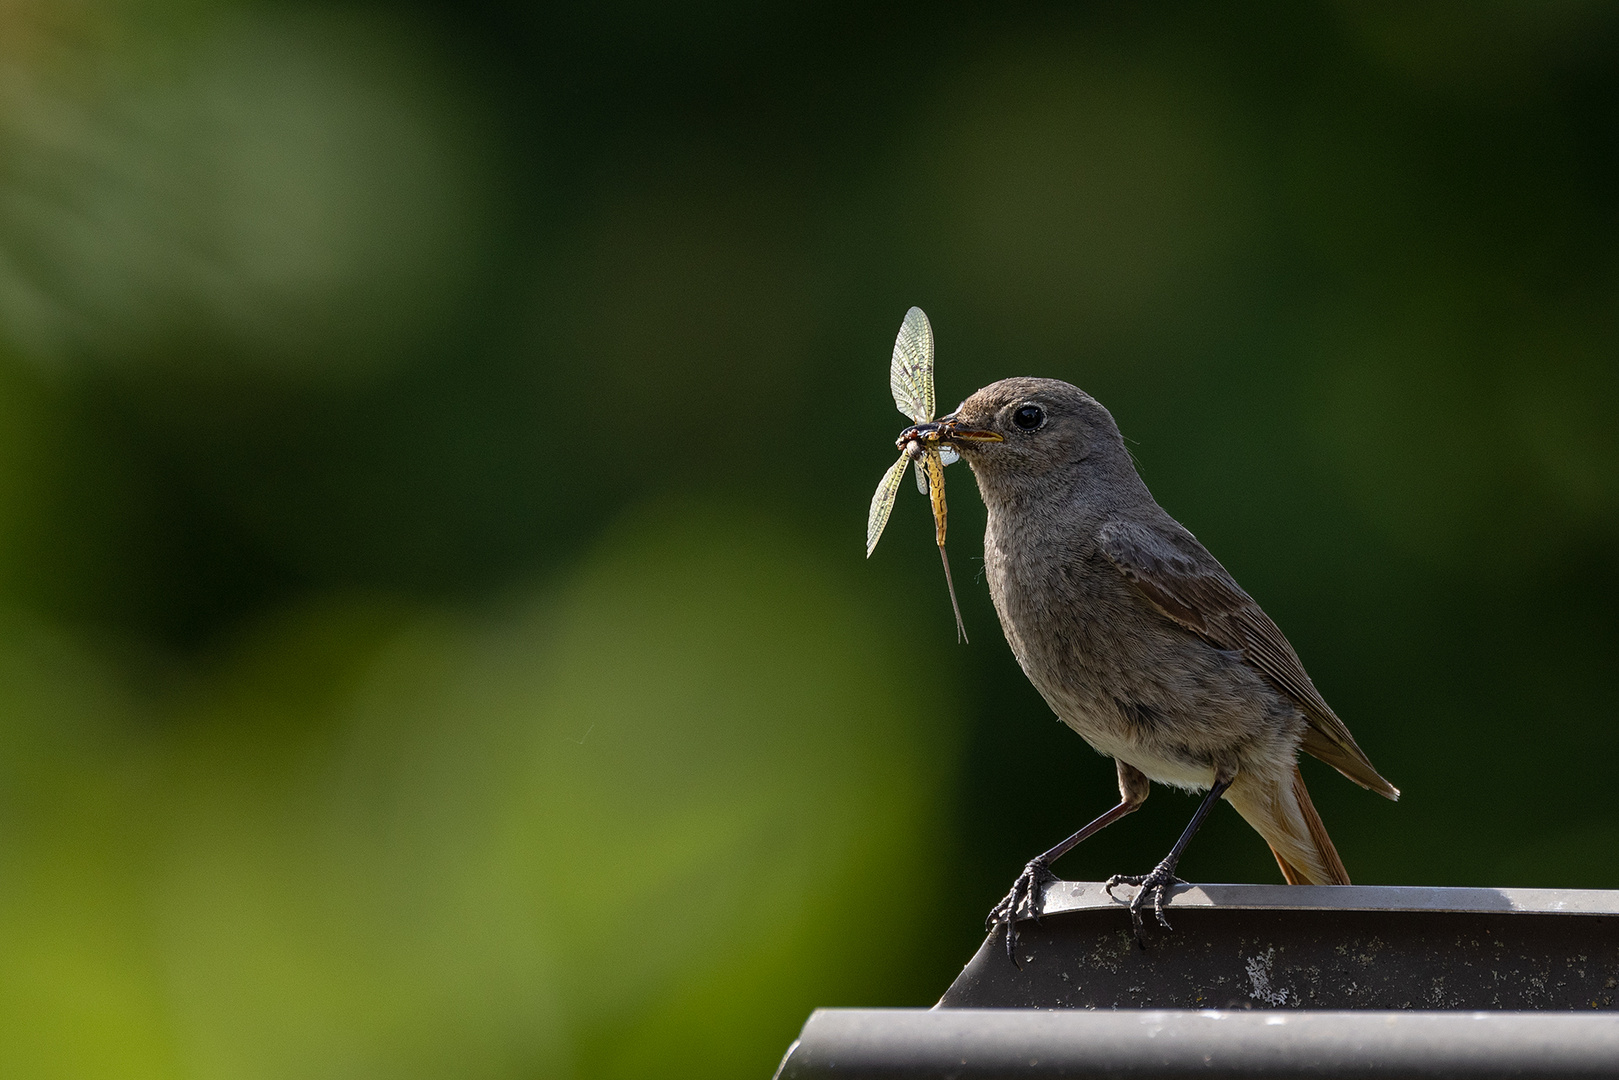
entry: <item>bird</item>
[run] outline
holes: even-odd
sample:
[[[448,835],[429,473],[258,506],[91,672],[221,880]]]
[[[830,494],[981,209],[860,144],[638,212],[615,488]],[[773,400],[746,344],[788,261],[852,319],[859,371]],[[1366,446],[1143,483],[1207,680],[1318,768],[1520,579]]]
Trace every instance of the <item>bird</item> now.
[[[1140,476],[1114,418],[1100,402],[1068,382],[1039,378],[1010,378],[985,386],[942,419],[912,426],[899,439],[952,447],[970,467],[987,510],[984,573],[1003,632],[1019,665],[1058,718],[1116,763],[1120,802],[1027,865],[987,919],[988,930],[1005,929],[1007,954],[1015,963],[1016,921],[1037,917],[1054,862],[1094,833],[1140,808],[1154,783],[1206,795],[1169,854],[1144,876],[1114,875],[1105,888],[1138,887],[1128,906],[1136,938],[1145,945],[1143,907],[1150,896],[1157,922],[1169,929],[1162,905],[1188,843],[1219,799],[1229,802],[1268,844],[1288,884],[1350,884],[1349,876],[1310,798],[1297,763],[1302,749],[1359,785],[1393,800],[1401,794],[1376,769],[1314,685],[1282,631],[1196,538],[1157,503]]]

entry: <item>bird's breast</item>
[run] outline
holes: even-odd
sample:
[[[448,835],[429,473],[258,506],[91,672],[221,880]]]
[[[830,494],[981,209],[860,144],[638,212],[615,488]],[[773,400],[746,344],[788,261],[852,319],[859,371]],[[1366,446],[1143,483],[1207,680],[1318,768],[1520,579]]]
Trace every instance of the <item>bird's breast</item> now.
[[[1129,586],[1094,545],[1078,537],[1033,536],[995,526],[994,518],[986,537],[986,575],[994,605],[1011,648],[1028,677],[1058,714],[1092,741],[1124,735],[1114,698],[1131,660],[1129,643],[1121,638],[1131,621]]]

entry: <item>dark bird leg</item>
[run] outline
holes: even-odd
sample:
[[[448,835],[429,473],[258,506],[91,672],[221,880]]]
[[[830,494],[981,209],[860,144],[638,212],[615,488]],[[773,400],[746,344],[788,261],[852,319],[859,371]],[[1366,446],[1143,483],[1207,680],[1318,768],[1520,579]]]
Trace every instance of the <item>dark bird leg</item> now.
[[[1126,884],[1139,887],[1129,906],[1137,942],[1144,945],[1141,910],[1149,893],[1153,898],[1157,921],[1166,929],[1172,929],[1163,912],[1164,895],[1167,889],[1176,884],[1188,884],[1175,875],[1175,869],[1186,848],[1215,804],[1236,778],[1217,779],[1199,806],[1190,822],[1167,856],[1149,874],[1140,876],[1113,875],[1104,886],[1109,896],[1113,896],[1112,890],[1119,885]]]
[[[1017,965],[1014,953],[1017,937],[1015,922],[1020,919],[1032,918],[1038,921],[1045,887],[1056,878],[1050,870],[1051,864],[1089,837],[1138,808],[1145,801],[1151,784],[1143,774],[1122,762],[1118,762],[1121,802],[1052,848],[1028,862],[1007,895],[992,909],[986,920],[986,930],[1005,926],[1007,958]]]

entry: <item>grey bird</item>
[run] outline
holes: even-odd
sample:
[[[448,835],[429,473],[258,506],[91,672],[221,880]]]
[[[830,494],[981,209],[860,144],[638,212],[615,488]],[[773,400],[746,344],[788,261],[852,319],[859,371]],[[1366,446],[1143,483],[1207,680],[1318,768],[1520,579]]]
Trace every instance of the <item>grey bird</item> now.
[[[1143,906],[1150,895],[1158,921],[1167,928],[1162,906],[1184,849],[1218,799],[1224,797],[1268,843],[1288,883],[1349,884],[1349,877],[1307,793],[1296,759],[1301,748],[1371,791],[1396,800],[1400,792],[1379,774],[1313,684],[1283,633],[1196,538],[1159,506],[1139,476],[1111,413],[1084,391],[1057,379],[1013,378],[995,383],[968,397],[951,416],[910,428],[899,438],[952,446],[971,467],[988,511],[984,556],[989,589],[1007,641],[1024,672],[1060,719],[1118,765],[1119,805],[1028,863],[1005,898],[990,912],[989,927],[1004,927],[1009,957],[1016,941],[1015,921],[1037,916],[1052,863],[1080,842],[1142,805],[1153,782],[1208,794],[1168,855],[1146,876],[1111,878],[1107,887],[1138,886],[1129,908],[1138,939],[1143,937]]]

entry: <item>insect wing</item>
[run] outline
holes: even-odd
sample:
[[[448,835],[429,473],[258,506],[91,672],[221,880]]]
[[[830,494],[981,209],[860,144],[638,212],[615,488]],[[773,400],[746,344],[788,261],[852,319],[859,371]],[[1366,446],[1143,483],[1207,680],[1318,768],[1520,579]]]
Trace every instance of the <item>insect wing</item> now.
[[[867,533],[867,557],[873,552],[890,516],[905,469],[909,459],[907,455],[902,454],[898,461],[886,472],[874,494],[869,511]]]
[[[935,401],[933,370],[934,360],[934,341],[930,324],[924,312],[917,306],[908,310],[896,339],[891,364],[890,381],[891,389],[897,408],[915,423],[925,423],[934,419]]]

